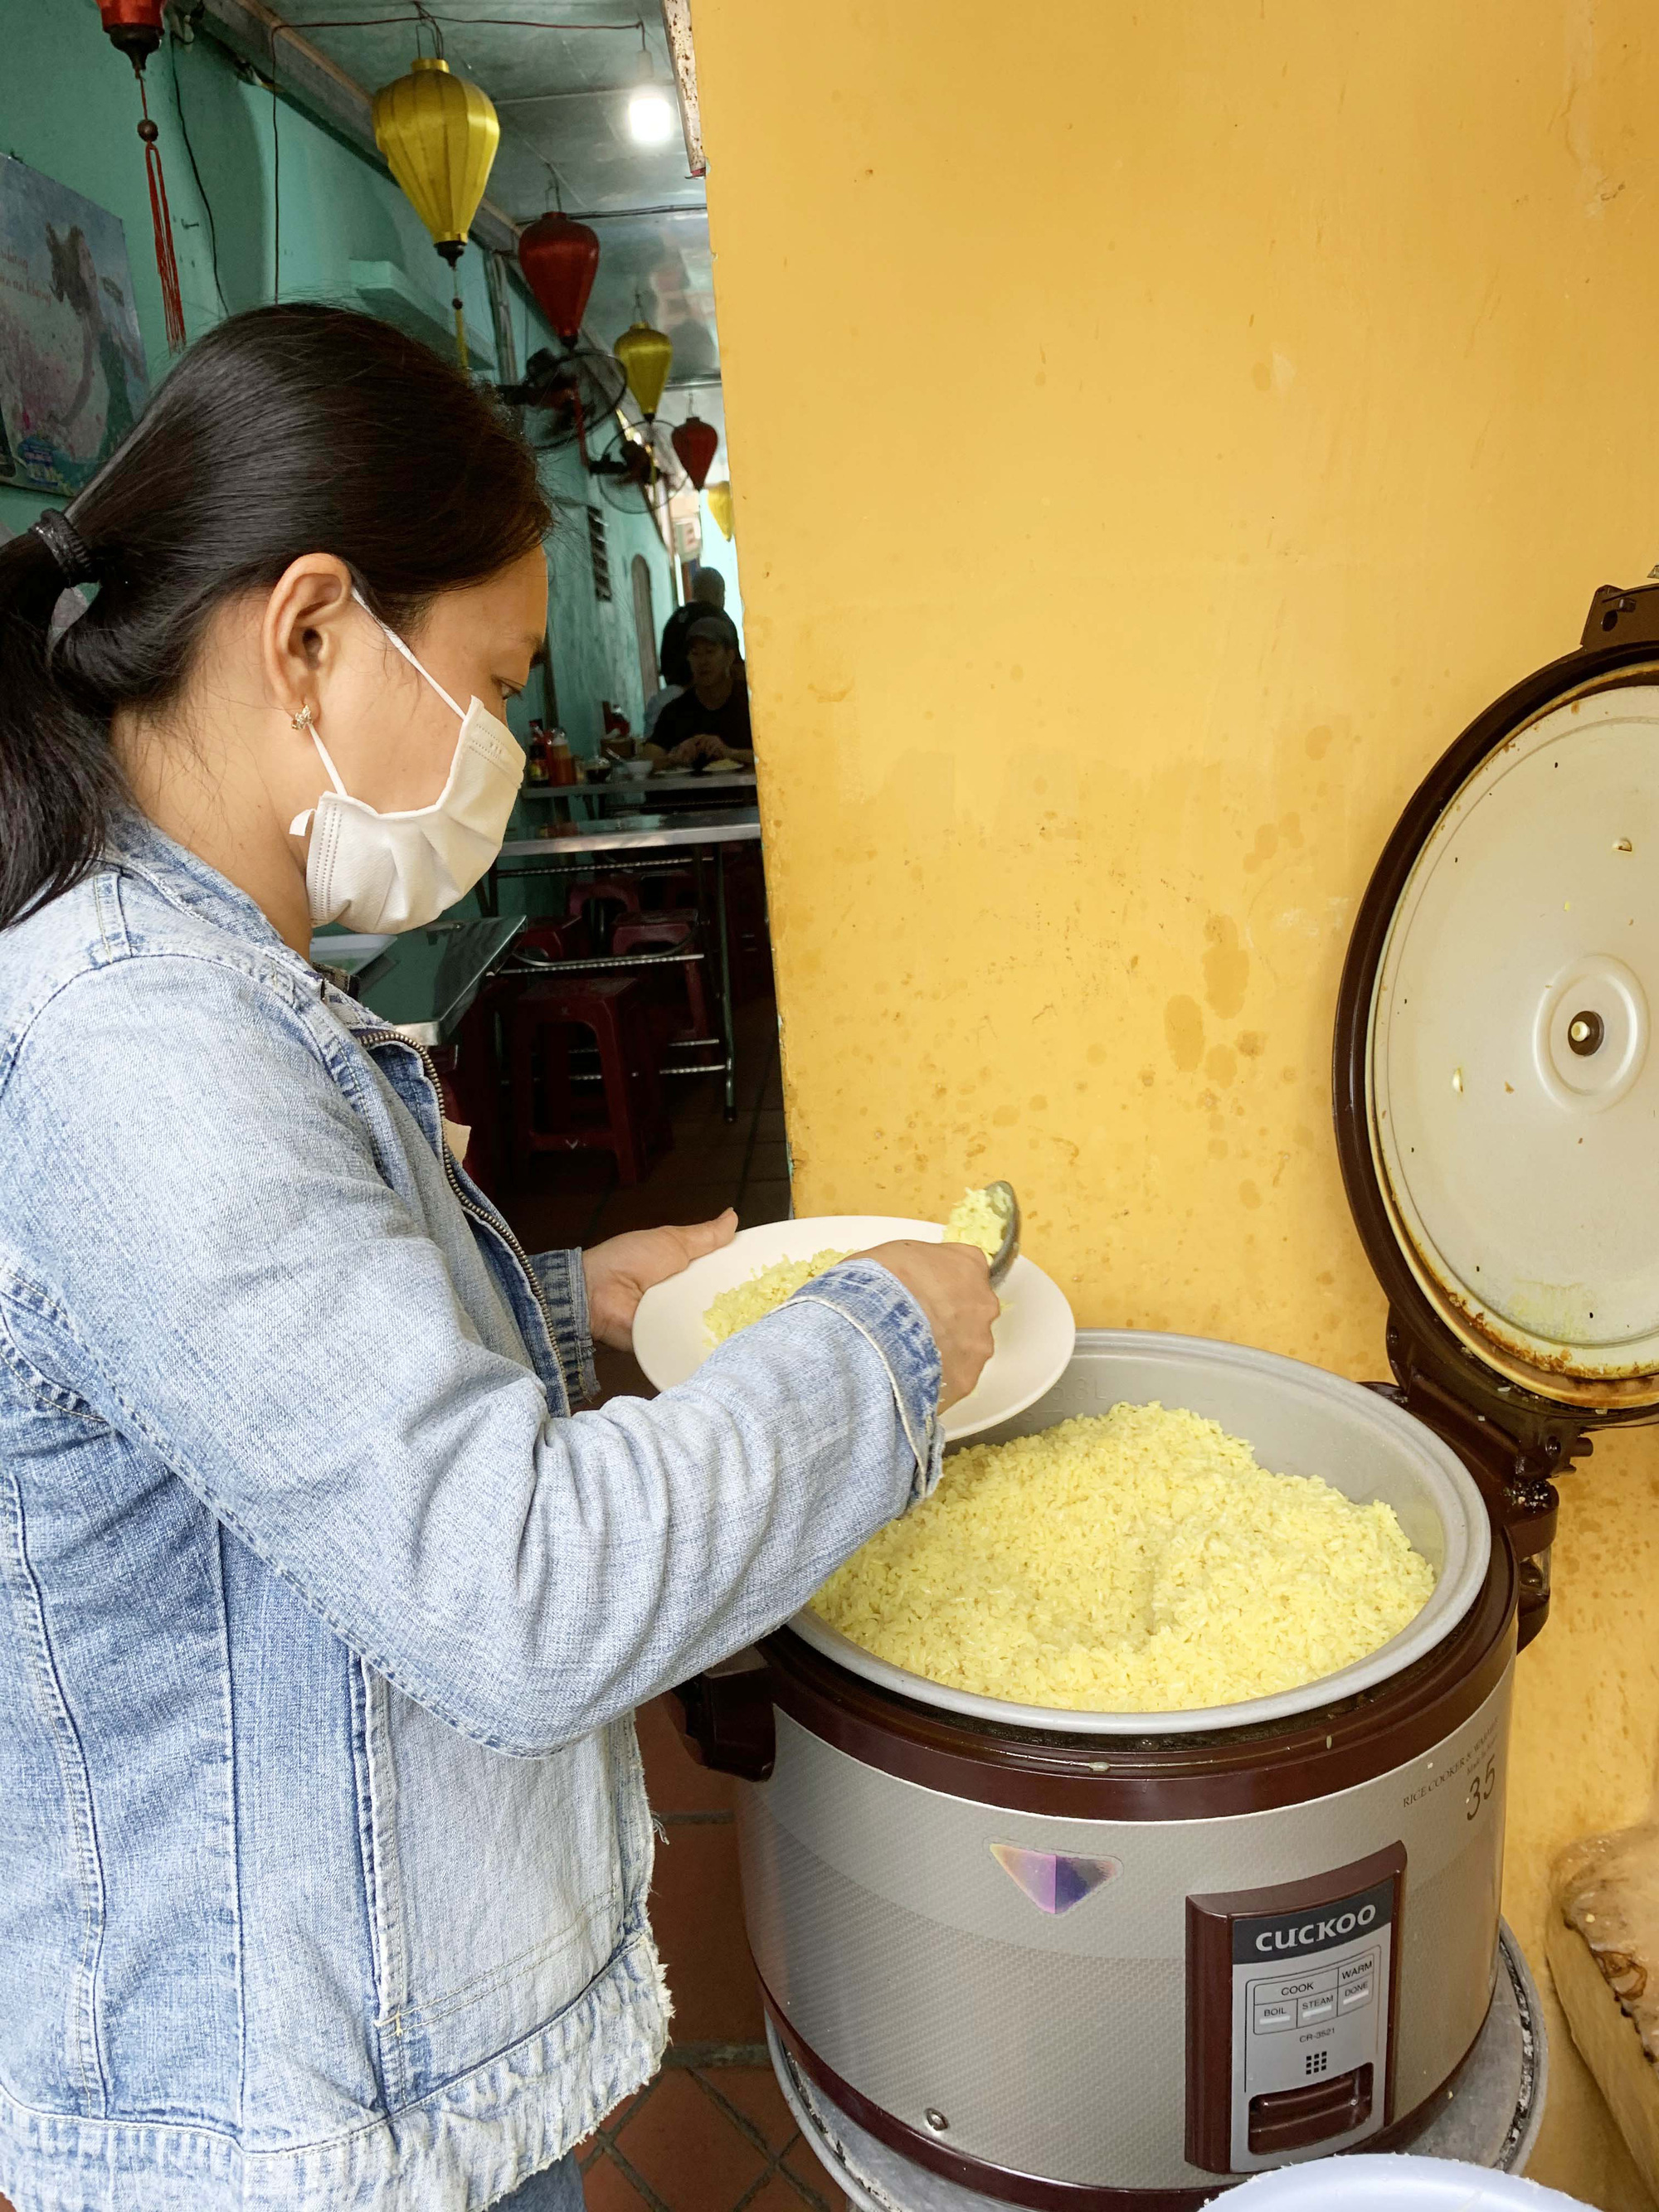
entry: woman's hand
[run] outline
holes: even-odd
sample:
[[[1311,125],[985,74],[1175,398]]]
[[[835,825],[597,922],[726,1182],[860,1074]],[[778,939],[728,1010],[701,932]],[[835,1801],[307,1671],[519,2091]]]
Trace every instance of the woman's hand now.
[[[876,1261],[898,1278],[922,1308],[939,1354],[943,1376],[939,1408],[943,1411],[970,1393],[994,1351],[992,1328],[1000,1311],[1000,1301],[989,1282],[989,1263],[982,1249],[969,1244],[899,1241],[876,1247],[854,1256]]]
[[[631,1350],[633,1322],[640,1298],[647,1289],[682,1272],[692,1261],[729,1243],[738,1224],[735,1210],[729,1208],[717,1219],[682,1227],[666,1226],[622,1234],[589,1249],[582,1255],[589,1308],[591,1333],[595,1342],[623,1351]]]

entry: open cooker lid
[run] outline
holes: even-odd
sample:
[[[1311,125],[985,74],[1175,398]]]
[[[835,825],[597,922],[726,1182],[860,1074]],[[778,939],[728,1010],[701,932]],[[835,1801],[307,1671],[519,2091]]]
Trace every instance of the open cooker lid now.
[[[1393,1310],[1389,1346],[1397,1375],[1432,1377],[1431,1398],[1503,1436],[1534,1474],[1571,1454],[1579,1429],[1659,1416],[1659,586],[1597,592],[1580,649],[1526,679],[1479,717],[1426,778],[1395,828],[1360,908],[1343,980],[1335,1034],[1335,1123],[1350,1206]]]

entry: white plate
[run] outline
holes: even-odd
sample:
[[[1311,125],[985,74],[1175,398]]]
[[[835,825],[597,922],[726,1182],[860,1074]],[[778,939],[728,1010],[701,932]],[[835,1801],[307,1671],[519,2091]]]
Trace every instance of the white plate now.
[[[743,1282],[781,1259],[809,1259],[825,1249],[853,1252],[897,1239],[940,1243],[944,1231],[939,1223],[888,1217],[848,1216],[790,1220],[740,1231],[732,1243],[644,1293],[634,1324],[634,1354],[653,1385],[665,1390],[690,1377],[712,1352],[703,1315],[718,1294]],[[946,1439],[954,1442],[1004,1421],[1035,1402],[1056,1382],[1072,1358],[1077,1329],[1066,1297],[1048,1275],[1022,1255],[1000,1288],[1005,1310],[994,1328],[994,1352],[974,1391],[947,1411],[942,1421]]]

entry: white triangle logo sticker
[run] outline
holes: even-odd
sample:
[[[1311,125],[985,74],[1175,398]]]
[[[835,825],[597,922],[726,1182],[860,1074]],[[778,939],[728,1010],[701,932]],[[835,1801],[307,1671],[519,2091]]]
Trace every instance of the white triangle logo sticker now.
[[[1002,1844],[989,1845],[994,1858],[1031,1902],[1050,1916],[1062,1914],[1088,1897],[1122,1869],[1115,1859],[1054,1852]]]

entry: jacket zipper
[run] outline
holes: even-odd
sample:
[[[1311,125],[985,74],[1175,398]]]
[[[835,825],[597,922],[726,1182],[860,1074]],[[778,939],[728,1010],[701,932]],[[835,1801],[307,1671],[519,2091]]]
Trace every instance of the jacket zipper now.
[[[439,1115],[439,1149],[447,1181],[465,1213],[501,1239],[520,1267],[540,1314],[556,1367],[562,1370],[556,1330],[541,1285],[526,1254],[505,1219],[486,1212],[469,1199],[462,1188],[443,1127],[443,1091],[441,1079],[427,1048],[405,1036],[398,1040],[417,1054],[433,1091]]]

